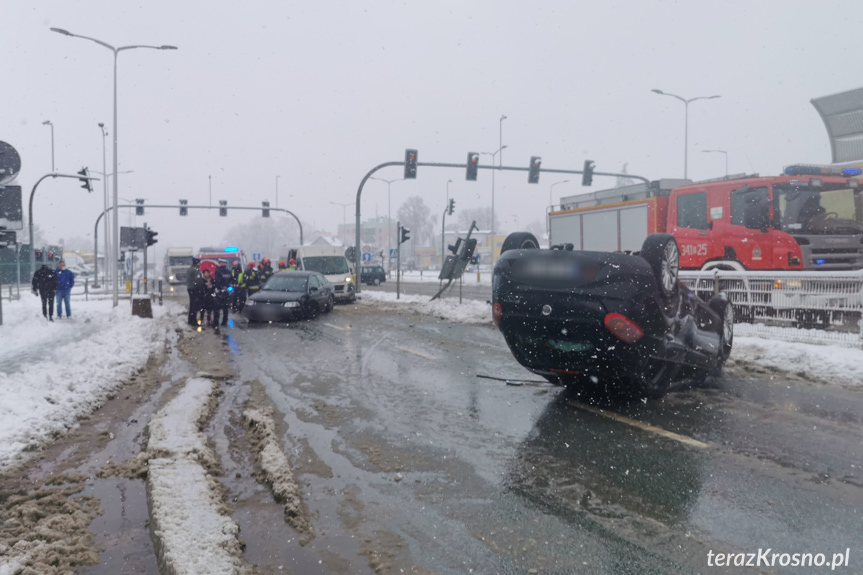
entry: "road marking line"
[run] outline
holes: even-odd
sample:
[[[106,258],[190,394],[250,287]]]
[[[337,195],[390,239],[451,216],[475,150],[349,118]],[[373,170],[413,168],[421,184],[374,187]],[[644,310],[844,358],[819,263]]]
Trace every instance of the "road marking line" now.
[[[349,331],[351,326],[343,327],[328,323],[324,323],[324,325],[342,331]]]
[[[573,402],[569,402],[573,407],[620,422],[663,437],[674,440],[689,446],[701,448],[709,448],[710,444],[702,442],[690,437],[679,434],[642,422],[608,411],[585,405]]]
[[[437,358],[423,353],[406,348],[398,346],[394,346],[394,348],[405,352],[409,353],[431,360],[437,360]]]

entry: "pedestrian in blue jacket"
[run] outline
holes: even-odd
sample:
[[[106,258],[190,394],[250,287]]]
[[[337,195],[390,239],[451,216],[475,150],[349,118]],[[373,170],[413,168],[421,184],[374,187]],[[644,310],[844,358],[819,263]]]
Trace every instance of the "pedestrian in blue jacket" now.
[[[57,278],[57,289],[56,293],[57,309],[57,316],[60,320],[63,316],[63,304],[65,301],[66,315],[67,319],[71,315],[70,302],[70,294],[75,282],[75,274],[71,271],[66,269],[65,263],[62,259],[58,264],[56,272]]]

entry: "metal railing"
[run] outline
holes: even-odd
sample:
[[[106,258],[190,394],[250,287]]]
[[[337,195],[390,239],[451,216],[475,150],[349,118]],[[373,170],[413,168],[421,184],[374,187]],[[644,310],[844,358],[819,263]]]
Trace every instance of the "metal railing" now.
[[[725,292],[734,305],[737,333],[741,335],[754,334],[790,341],[863,347],[863,270],[844,272],[744,272],[715,270],[706,272],[681,272],[680,279],[701,297],[707,299],[719,291]],[[798,328],[782,330],[770,329],[775,327]]]

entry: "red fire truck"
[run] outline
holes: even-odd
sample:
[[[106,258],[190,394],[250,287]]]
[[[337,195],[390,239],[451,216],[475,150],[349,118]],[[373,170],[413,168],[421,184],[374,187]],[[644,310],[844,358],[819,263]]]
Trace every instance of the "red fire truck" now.
[[[605,251],[637,251],[648,234],[658,232],[673,233],[680,247],[682,269],[771,270],[851,270],[863,268],[863,194],[858,177],[862,170],[828,166],[788,166],[780,176],[741,175],[700,182],[666,179],[561,198],[561,205],[549,210],[549,245],[572,244],[574,249]]]

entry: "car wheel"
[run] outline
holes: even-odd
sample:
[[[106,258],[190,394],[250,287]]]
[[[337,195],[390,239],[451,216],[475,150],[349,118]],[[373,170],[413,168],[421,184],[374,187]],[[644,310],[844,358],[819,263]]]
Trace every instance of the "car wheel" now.
[[[331,312],[334,308],[335,302],[334,295],[330,294],[327,301],[326,311],[327,313]]]
[[[374,278],[373,282],[372,282],[374,286],[379,286],[380,284],[381,283],[379,278]]]
[[[645,259],[652,269],[663,296],[670,299],[678,293],[679,263],[680,252],[676,241],[671,234],[650,234],[645,240],[641,252],[641,257]]]
[[[313,319],[317,318],[320,312],[320,309],[317,303],[311,300],[307,305],[306,310],[306,314],[308,318]]]
[[[529,232],[516,232],[508,235],[505,239],[501,247],[501,254],[509,250],[518,249],[539,249],[539,243],[534,235]]]
[[[720,339],[721,343],[720,356],[720,366],[729,356],[731,352],[733,344],[734,320],[734,311],[732,302],[727,298],[726,294],[722,293],[712,297],[708,303],[709,307],[721,318],[721,328]]]

